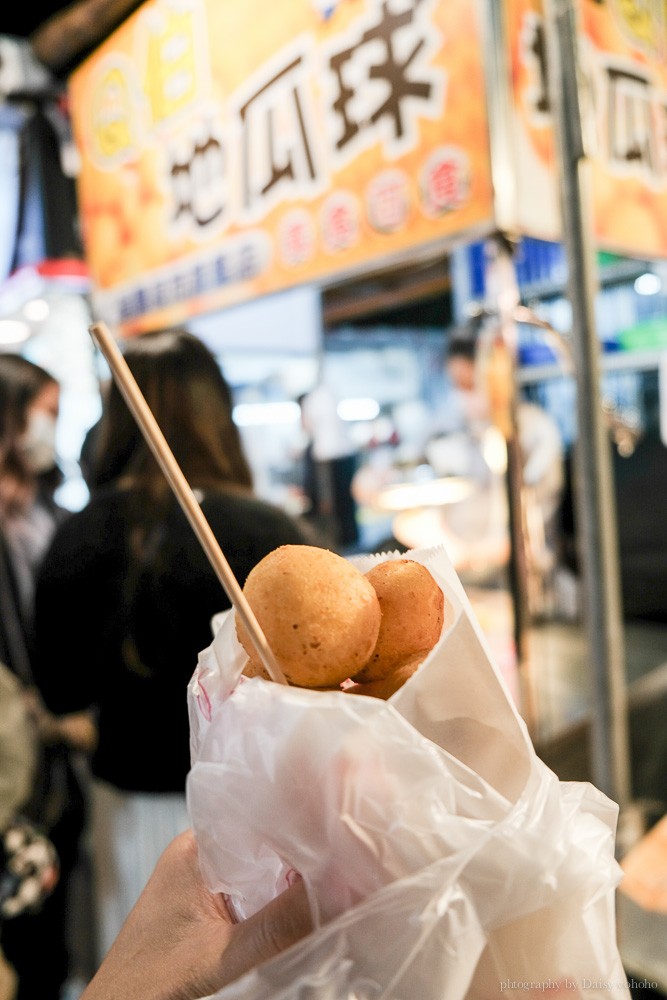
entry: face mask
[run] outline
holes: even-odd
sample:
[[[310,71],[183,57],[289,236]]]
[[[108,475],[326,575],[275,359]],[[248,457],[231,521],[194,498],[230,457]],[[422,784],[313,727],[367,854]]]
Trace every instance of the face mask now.
[[[27,428],[21,442],[23,455],[31,471],[36,474],[44,472],[52,468],[56,463],[56,421],[51,415],[43,411],[36,410],[29,415]]]

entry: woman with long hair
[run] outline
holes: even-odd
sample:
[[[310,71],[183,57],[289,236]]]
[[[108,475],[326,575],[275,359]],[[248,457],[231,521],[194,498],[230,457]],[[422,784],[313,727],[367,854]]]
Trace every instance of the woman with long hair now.
[[[99,738],[92,760],[93,781],[92,840],[100,958],[105,954],[168,841],[189,825],[184,790],[190,763],[186,688],[201,650],[211,644],[211,618],[230,603],[115,383],[111,385],[94,451],[91,500],[83,510],[71,516],[57,533],[40,574],[37,593],[38,679],[46,703],[56,713],[93,708],[97,715]],[[215,358],[199,339],[179,329],[145,334],[125,344],[124,356],[225,554],[240,586],[256,563],[277,546],[305,541],[299,526],[281,510],[253,496],[251,475],[232,416],[231,393]]]
[[[56,379],[44,369],[18,354],[0,354],[0,522],[6,542],[12,549],[23,610],[28,619],[31,615],[35,571],[49,543],[57,522],[64,514],[53,501],[53,493],[46,485],[43,477],[57,474],[55,434],[59,408],[60,388]]]

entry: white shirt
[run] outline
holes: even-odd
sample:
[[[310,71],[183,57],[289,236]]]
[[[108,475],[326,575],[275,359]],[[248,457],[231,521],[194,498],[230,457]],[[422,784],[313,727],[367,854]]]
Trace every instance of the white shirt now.
[[[302,402],[302,417],[304,428],[312,438],[313,457],[318,461],[327,461],[353,454],[354,449],[349,438],[346,425],[338,415],[336,398],[330,388],[323,383],[314,388]]]

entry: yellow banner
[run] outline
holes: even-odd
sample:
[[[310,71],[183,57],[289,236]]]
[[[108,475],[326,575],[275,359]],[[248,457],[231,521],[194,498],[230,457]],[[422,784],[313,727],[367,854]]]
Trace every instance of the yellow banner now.
[[[657,258],[667,257],[667,6],[664,0],[609,0],[605,3],[580,0],[586,51],[585,63],[594,109],[596,143],[593,184],[596,241],[601,249],[642,257]]]
[[[561,231],[561,215],[555,170],[556,152],[547,70],[545,29],[542,0],[505,0],[510,68],[511,136],[506,137],[512,148],[516,196],[516,226],[520,234],[546,240],[558,241]]]
[[[465,0],[250,0],[226,4],[214,0],[149,0],[74,73],[69,84],[74,135],[82,159],[78,185],[80,215],[98,315],[128,334],[298,284],[367,271],[464,234],[484,234],[492,228],[493,211],[481,31],[475,3]]]
[[[581,69],[589,99],[583,106],[589,110],[593,180],[592,185],[594,238],[599,249],[642,258],[667,258],[667,3],[663,0],[579,0]],[[514,146],[516,153],[519,228],[526,235],[558,240],[560,229],[551,110],[548,95],[543,0],[506,0],[512,79]]]

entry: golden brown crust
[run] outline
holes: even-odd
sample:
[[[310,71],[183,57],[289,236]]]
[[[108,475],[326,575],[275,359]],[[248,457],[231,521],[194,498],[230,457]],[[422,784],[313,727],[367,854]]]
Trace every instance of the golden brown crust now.
[[[253,656],[249,656],[245,666],[242,672],[246,677],[260,677],[265,680],[272,680],[266,669],[258,658],[255,658],[254,653]]]
[[[356,682],[367,683],[385,678],[398,665],[420,655],[422,660],[438,641],[444,622],[444,595],[428,569],[414,560],[398,559],[377,564],[365,575],[377,593],[382,615],[380,627],[375,648],[369,661],[359,673],[351,675]]]
[[[347,687],[345,693],[365,695],[386,700],[394,694],[416,671],[428,653],[424,653],[413,657],[406,661],[393,666],[386,675],[378,679],[364,683],[356,683]]]
[[[363,667],[373,651],[380,626],[380,606],[374,588],[359,570],[344,558],[326,549],[304,545],[284,545],[273,551],[256,565],[247,578],[243,591],[289,683],[299,686],[318,688],[335,687]],[[262,669],[245,628],[237,615],[236,624],[238,638],[250,658],[249,669],[263,677]]]

